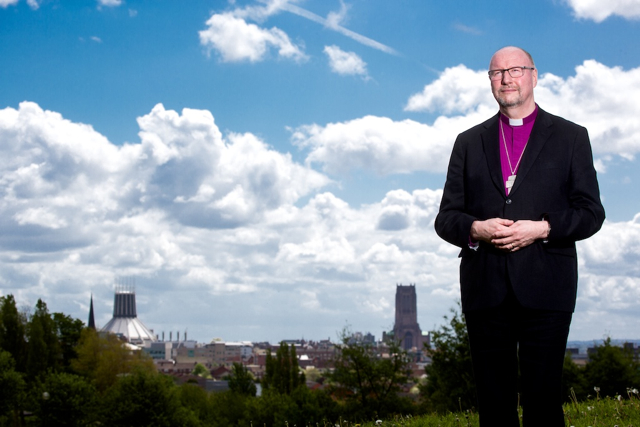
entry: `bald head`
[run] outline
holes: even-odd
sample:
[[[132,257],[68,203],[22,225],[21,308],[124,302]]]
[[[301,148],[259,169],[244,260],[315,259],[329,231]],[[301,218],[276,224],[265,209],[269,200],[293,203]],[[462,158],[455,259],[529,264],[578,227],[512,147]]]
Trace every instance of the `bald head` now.
[[[502,48],[495,52],[491,59],[489,69],[495,69],[492,66],[495,57],[500,54],[500,55],[507,54],[511,54],[519,52],[519,53],[525,55],[529,62],[521,64],[528,66],[535,67],[534,61],[530,53],[524,49],[514,46],[507,46]]]
[[[535,103],[533,90],[537,84],[537,72],[531,55],[520,47],[508,46],[499,50],[492,56],[489,69],[493,71],[501,71],[496,79],[492,78],[491,83],[492,92],[500,107],[501,112],[512,119],[523,118],[535,111]],[[515,77],[511,75],[513,69],[517,69],[517,73],[514,73]]]

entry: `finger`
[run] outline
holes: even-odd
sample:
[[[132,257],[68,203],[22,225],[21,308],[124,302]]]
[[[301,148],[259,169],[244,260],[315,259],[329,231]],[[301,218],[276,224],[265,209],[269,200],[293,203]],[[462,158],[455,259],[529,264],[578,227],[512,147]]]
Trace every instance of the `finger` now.
[[[497,246],[506,246],[514,242],[514,239],[510,236],[506,236],[508,237],[498,238],[492,238],[491,243]]]

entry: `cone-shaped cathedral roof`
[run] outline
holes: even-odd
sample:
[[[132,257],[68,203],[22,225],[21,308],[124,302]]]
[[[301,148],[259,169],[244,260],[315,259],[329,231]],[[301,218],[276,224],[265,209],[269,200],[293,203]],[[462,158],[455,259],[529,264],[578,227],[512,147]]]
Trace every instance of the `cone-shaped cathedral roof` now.
[[[141,344],[147,341],[156,341],[153,331],[149,330],[137,317],[135,291],[133,285],[120,285],[116,287],[114,302],[113,318],[100,330],[112,333],[126,337],[128,341],[134,344]]]

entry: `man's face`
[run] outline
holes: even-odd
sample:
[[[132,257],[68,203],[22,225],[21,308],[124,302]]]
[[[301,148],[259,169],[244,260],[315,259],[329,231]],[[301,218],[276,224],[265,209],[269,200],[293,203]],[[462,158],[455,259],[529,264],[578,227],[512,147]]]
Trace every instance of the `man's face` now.
[[[518,107],[525,105],[534,105],[533,90],[537,83],[537,70],[525,70],[523,76],[516,78],[512,78],[508,72],[504,72],[501,80],[491,80],[492,92],[494,97],[501,107],[509,108]],[[503,69],[519,66],[527,66],[532,67],[533,65],[528,57],[522,50],[515,48],[504,48],[497,52],[492,58],[490,64],[490,70]]]

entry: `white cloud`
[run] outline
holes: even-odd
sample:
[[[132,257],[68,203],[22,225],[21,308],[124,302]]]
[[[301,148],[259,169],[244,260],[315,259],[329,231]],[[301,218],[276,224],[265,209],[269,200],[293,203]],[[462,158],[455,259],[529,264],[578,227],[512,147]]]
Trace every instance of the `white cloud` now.
[[[411,121],[393,122],[388,119],[367,117],[338,124],[301,127],[293,137],[300,145],[312,148],[308,161],[324,163],[325,171],[344,173],[352,168],[362,168],[375,171],[380,174],[403,173],[415,170],[444,171],[454,139],[459,132],[485,120],[497,111],[485,70],[473,71],[462,65],[445,69],[436,80],[425,86],[422,92],[412,95],[405,106],[406,111],[416,112],[425,111],[442,114],[430,126]],[[536,100],[542,108],[585,126],[589,131],[599,171],[604,172],[615,155],[631,160],[640,150],[640,120],[640,105],[634,101],[640,97],[640,68],[625,70],[620,67],[610,67],[589,59],[576,68],[575,75],[566,79],[547,73],[541,74],[535,92]],[[625,96],[620,96],[621,87]],[[383,159],[389,162],[383,166]]]
[[[426,86],[422,92],[411,96],[405,108],[406,111],[435,111],[446,114],[468,114],[475,110],[481,105],[494,107],[495,103],[490,88],[489,80],[485,71],[473,71],[462,65],[449,68],[442,72],[438,79]]]
[[[123,2],[122,0],[97,0],[99,6],[114,7],[120,6]]]
[[[0,292],[15,294],[20,306],[44,298],[52,311],[62,311],[85,320],[90,291],[94,293],[99,324],[109,320],[114,277],[136,276],[139,317],[157,332],[189,328],[189,336],[202,340],[224,335],[228,339],[278,340],[289,335],[332,339],[345,322],[378,334],[393,323],[393,310],[389,309],[397,283],[417,283],[421,325],[427,330],[440,323],[458,296],[458,249],[441,241],[432,229],[442,190],[389,191],[381,201],[354,208],[330,192],[314,193],[330,183],[328,178],[293,161],[289,155],[276,152],[251,133],[221,133],[210,111],[186,109],[179,113],[158,105],[139,119],[140,143],[115,146],[88,125],[72,122],[33,103],[22,103],[18,109],[0,109]],[[593,338],[602,328],[591,315],[605,316],[608,329],[617,337],[636,329],[640,255],[640,214],[632,220],[618,223],[606,222],[600,233],[579,245],[580,279],[576,332],[580,338]],[[345,145],[369,139],[371,147],[384,151],[377,140],[395,140],[389,136],[395,132],[404,136],[436,131],[413,121],[395,122],[385,118],[365,117],[362,123],[345,122],[318,129],[317,141],[354,135]],[[461,129],[484,113],[473,110],[467,116],[444,120],[461,120],[444,128]],[[390,145],[385,148],[396,168],[411,156],[392,153],[407,148]],[[427,150],[432,156],[448,157],[448,148],[440,155],[435,147]],[[423,139],[414,135],[408,148]],[[251,315],[238,314],[238,307],[244,307]],[[375,168],[385,171],[381,161]]]
[[[603,21],[613,15],[617,15],[627,19],[640,19],[640,0],[612,0],[608,1],[592,0],[565,0],[568,5],[572,8],[576,17],[586,19],[591,19],[598,23]]]
[[[485,116],[475,113],[467,116],[450,118],[442,117],[435,121],[433,125],[427,125],[412,120],[394,121],[385,117],[368,116],[341,123],[331,123],[324,126],[314,125],[301,126],[294,131],[292,138],[295,144],[311,150],[306,159],[309,164],[320,163],[325,171],[330,173],[345,174],[352,170],[360,169],[373,171],[379,175],[420,171],[445,172],[452,145],[456,135],[459,131],[479,122]],[[481,111],[486,115],[492,113],[488,111]]]
[[[256,62],[263,60],[272,47],[276,49],[278,56],[299,61],[307,59],[301,47],[292,43],[285,32],[275,27],[268,29],[259,28],[256,24],[248,23],[243,19],[235,16],[231,13],[213,14],[206,24],[208,28],[199,32],[200,41],[209,51],[214,50],[219,53],[222,61],[229,62],[249,61]]]
[[[637,336],[637,315],[640,296],[640,212],[632,220],[619,222],[606,221],[602,228],[596,235],[585,241],[578,244],[580,275],[580,284],[578,290],[577,310],[572,328],[580,335],[587,336],[592,331],[600,331],[601,335],[592,338],[601,338],[605,335],[611,334],[613,338],[627,339]]]
[[[373,308],[392,298],[395,283],[419,280],[425,284],[425,295],[440,283],[430,267],[435,262],[450,263],[435,253],[439,246],[431,227],[441,193],[428,190],[390,192],[381,203],[355,209],[330,193],[317,194],[298,206],[303,197],[330,183],[326,177],[293,162],[290,156],[273,151],[252,134],[232,133],[223,137],[209,111],[184,109],[180,114],[157,105],[149,114],[139,118],[140,143],[115,146],[89,126],[70,122],[57,113],[43,110],[35,103],[22,103],[18,109],[0,109],[0,288],[3,294],[14,293],[21,305],[43,297],[51,309],[82,317],[91,290],[98,301],[99,323],[106,323],[114,276],[136,276],[140,297],[138,311],[143,320],[158,331],[181,315],[195,336],[215,337],[210,325],[218,325],[229,333],[242,326],[234,315],[238,306],[253,307],[255,318],[245,321],[274,324],[281,315],[304,319],[279,330],[273,340],[288,332],[316,329],[318,318],[326,323],[321,336],[331,336],[342,326],[343,318],[335,320],[336,313],[352,312],[354,321],[370,317]],[[395,209],[402,209],[403,227],[385,227],[385,216]],[[166,310],[176,303],[189,307],[188,313],[167,317]],[[307,322],[299,309],[313,314],[313,324]],[[263,329],[251,339],[270,339]],[[211,313],[212,299],[216,301],[215,320]],[[253,322],[244,333],[258,326]]]
[[[359,75],[367,78],[367,65],[355,52],[346,52],[340,49],[338,46],[333,45],[324,47],[324,53],[328,56],[331,69],[335,72],[342,75]]]
[[[8,6],[17,4],[20,1],[18,0],[0,0],[0,7],[5,8],[9,7]]]
[[[261,24],[270,17],[283,11],[289,12],[321,24],[328,28],[341,33],[363,44],[388,53],[397,54],[394,50],[380,43],[342,27],[341,23],[345,21],[349,7],[342,0],[339,12],[330,12],[326,19],[296,5],[299,0],[260,0],[260,4],[252,4],[223,13],[213,14],[206,24],[207,28],[199,32],[200,43],[210,51],[217,51],[223,62],[238,62],[243,61],[256,62],[264,60],[271,48],[277,50],[279,57],[302,61],[308,58],[304,51],[304,46],[302,42],[297,43],[292,42],[286,32],[276,27],[268,29],[246,21],[251,20]],[[349,71],[335,71],[344,73],[366,75],[366,64],[356,55],[351,53],[351,58],[340,59],[340,64],[336,65],[340,70],[348,69]],[[350,65],[346,66],[345,61],[349,61]]]
[[[589,265],[591,273],[598,274],[605,272],[615,272],[615,276],[629,276],[640,277],[640,263],[634,261],[640,258],[640,212],[630,221],[616,223],[606,222],[601,231],[590,239],[580,244],[582,258],[585,264]]]
[[[620,67],[610,67],[593,60],[588,60],[576,68],[576,74],[565,79],[546,73],[541,76],[536,89],[536,101],[545,109],[587,127],[595,153],[602,156],[608,154],[619,155],[631,160],[640,150],[640,123],[637,119],[640,115],[640,106],[636,101],[640,95],[640,68],[625,70]]]
[[[294,163],[289,156],[274,152],[253,135],[231,134],[225,141],[208,111],[184,109],[181,116],[158,105],[147,115],[139,118],[141,143],[119,147],[113,145],[89,126],[69,122],[56,113],[41,110],[35,103],[22,103],[18,110],[8,108],[0,111],[0,133],[5,143],[2,148],[5,155],[0,162],[2,193],[5,213],[22,225],[30,224],[55,229],[88,222],[106,221],[141,210],[160,210],[165,217],[190,226],[208,228],[236,226],[257,220],[268,210],[296,202],[301,197],[329,182],[324,176]]]
[[[575,75],[564,79],[549,73],[544,73],[540,76],[535,93],[536,100],[542,108],[585,126],[589,131],[595,153],[602,156],[610,154],[617,155],[630,159],[640,150],[640,122],[636,118],[640,116],[640,105],[635,101],[640,95],[640,68],[625,70],[620,67],[609,67],[593,60],[588,60],[575,68]],[[491,93],[485,70],[473,71],[462,65],[445,70],[437,80],[425,86],[423,91],[410,97],[405,108],[408,111],[427,111],[448,114],[474,115],[481,109],[496,111],[496,105]],[[624,96],[620,96],[621,88],[624,92]]]
[[[336,12],[332,11],[327,15],[326,22],[327,27],[335,29],[339,27],[346,21],[347,17],[348,11],[350,7],[349,5],[345,4],[343,0],[340,0],[340,10]]]

